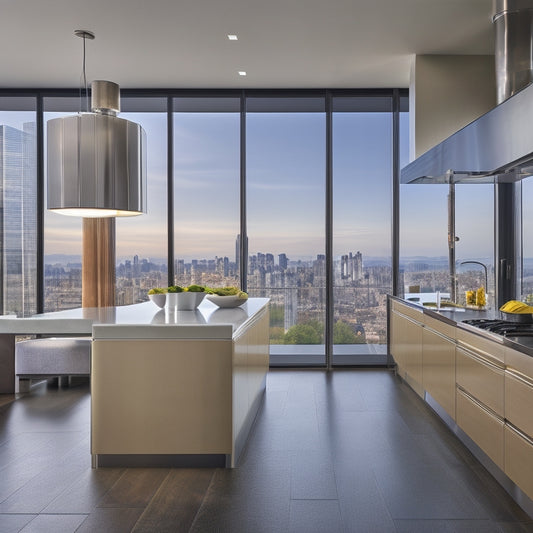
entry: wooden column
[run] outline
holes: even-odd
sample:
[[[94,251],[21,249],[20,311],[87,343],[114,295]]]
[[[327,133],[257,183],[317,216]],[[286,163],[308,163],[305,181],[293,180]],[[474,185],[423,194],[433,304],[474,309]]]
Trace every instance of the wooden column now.
[[[106,307],[115,305],[115,218],[84,218],[82,228],[83,238],[82,261],[82,307]]]

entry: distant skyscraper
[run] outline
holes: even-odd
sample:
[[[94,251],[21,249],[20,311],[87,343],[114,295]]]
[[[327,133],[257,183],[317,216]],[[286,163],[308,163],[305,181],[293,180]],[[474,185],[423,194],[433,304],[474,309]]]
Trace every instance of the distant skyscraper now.
[[[363,266],[362,255],[359,251],[355,253],[355,255],[350,252],[349,255],[345,255],[341,256],[341,275],[342,279],[353,281],[361,281],[363,278]]]
[[[9,126],[0,126],[0,249],[1,255],[0,278],[0,300],[2,313],[15,313],[27,315],[36,313],[36,269],[37,265],[36,250],[37,220],[36,189],[36,148],[35,123],[24,124],[22,131]]]
[[[284,291],[284,328],[286,331],[296,324],[297,324],[298,312],[298,290],[295,288],[286,288]]]
[[[240,269],[240,246],[241,238],[240,234],[238,234],[236,239],[235,248],[235,262],[237,271],[241,270]]]
[[[280,269],[285,270],[288,268],[288,259],[286,254],[284,253],[280,254],[278,256],[279,265]]]

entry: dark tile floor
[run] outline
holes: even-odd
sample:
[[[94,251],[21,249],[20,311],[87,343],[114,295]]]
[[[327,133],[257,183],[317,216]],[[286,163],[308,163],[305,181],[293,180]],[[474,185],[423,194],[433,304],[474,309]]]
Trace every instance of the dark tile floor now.
[[[272,370],[269,374],[265,402],[237,469],[91,469],[89,451],[90,396],[88,386],[60,390],[40,385],[18,401],[0,403],[0,532],[168,532],[308,532],[410,532],[533,532],[533,522],[421,400],[388,370],[337,370],[330,374],[316,370]]]

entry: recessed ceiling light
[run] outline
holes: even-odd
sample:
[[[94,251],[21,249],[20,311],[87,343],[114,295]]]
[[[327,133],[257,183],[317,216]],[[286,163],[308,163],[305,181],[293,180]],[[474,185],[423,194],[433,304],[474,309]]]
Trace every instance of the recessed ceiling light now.
[[[237,73],[241,76],[245,76],[247,75],[246,71],[240,71]]]
[[[238,40],[238,36],[234,34],[228,34],[227,36],[229,40],[233,40],[234,41]]]

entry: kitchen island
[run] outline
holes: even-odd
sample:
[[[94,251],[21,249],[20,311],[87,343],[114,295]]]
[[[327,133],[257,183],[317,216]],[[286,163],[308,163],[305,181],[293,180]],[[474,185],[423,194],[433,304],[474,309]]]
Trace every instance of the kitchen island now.
[[[533,420],[531,413],[533,406],[533,348],[528,337],[507,337],[478,328],[462,321],[474,318],[491,320],[499,317],[496,311],[480,311],[460,308],[432,309],[389,295],[389,352],[396,364],[397,373],[423,400],[427,402],[481,462],[528,513],[533,516]]]
[[[0,332],[9,340],[1,355],[6,365],[10,367],[15,334],[54,334],[87,335],[92,337],[91,377],[91,450],[94,466],[234,466],[243,447],[264,394],[269,363],[269,319],[268,298],[250,298],[243,306],[232,309],[221,309],[205,299],[196,311],[171,311],[157,308],[152,302],[96,309],[86,308],[39,315],[29,318],[7,317],[0,319]],[[8,381],[15,383],[13,372]]]

